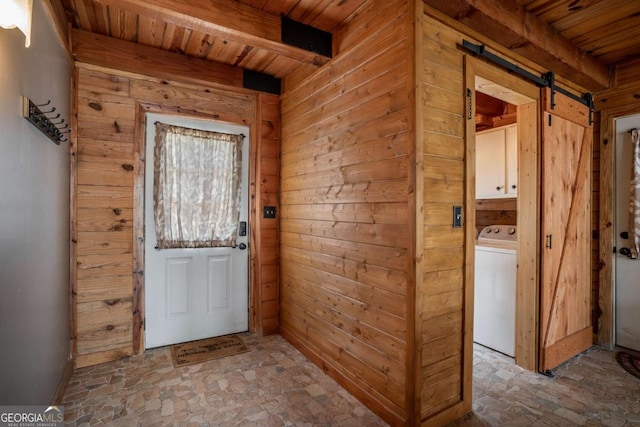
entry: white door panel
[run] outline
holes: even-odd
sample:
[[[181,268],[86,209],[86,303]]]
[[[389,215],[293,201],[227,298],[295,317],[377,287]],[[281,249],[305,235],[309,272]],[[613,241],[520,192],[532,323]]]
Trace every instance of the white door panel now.
[[[166,262],[167,314],[168,317],[189,315],[193,313],[193,307],[189,307],[189,292],[189,271],[193,264],[191,258],[168,258]]]
[[[231,275],[231,256],[220,256],[218,257],[209,257],[207,265],[208,269],[207,273],[208,312],[214,312],[230,308],[229,294],[230,296],[231,283],[233,279]]]
[[[617,253],[615,267],[615,341],[616,345],[640,351],[640,280],[640,260],[632,260],[621,254],[619,249],[630,246],[630,240],[621,238],[621,232],[630,232],[628,224],[629,214],[629,189],[631,174],[631,160],[633,153],[633,147],[628,130],[632,128],[640,128],[640,115],[616,119],[616,210],[615,229]]]
[[[248,330],[248,264],[249,250],[239,249],[241,242],[248,247],[249,236],[237,236],[238,247],[171,249],[157,250],[153,208],[153,150],[156,121],[192,128],[245,135],[242,153],[242,193],[240,221],[248,222],[248,201],[249,129],[244,127],[156,114],[147,114],[145,189],[145,347],[149,348],[240,332]]]

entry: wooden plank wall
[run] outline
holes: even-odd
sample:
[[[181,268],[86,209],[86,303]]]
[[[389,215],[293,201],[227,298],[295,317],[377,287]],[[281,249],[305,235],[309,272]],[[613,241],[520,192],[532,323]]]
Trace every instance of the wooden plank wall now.
[[[613,332],[614,305],[613,290],[614,258],[612,251],[615,241],[613,224],[615,212],[614,175],[615,151],[613,142],[615,129],[610,121],[618,117],[640,113],[640,60],[636,59],[615,66],[611,87],[595,93],[594,154],[594,172],[593,179],[594,197],[593,201],[594,213],[594,252],[593,263],[594,279],[592,293],[594,302],[599,303],[594,309],[594,316],[597,320],[597,343],[609,347],[614,345]]]
[[[464,413],[460,405],[463,401],[464,283],[464,228],[452,228],[452,205],[464,206],[464,173],[465,133],[463,85],[463,53],[455,47],[463,39],[463,35],[425,14],[423,28],[424,67],[420,87],[423,93],[424,194],[424,281],[417,286],[423,300],[422,312],[417,315],[422,319],[421,330],[422,361],[421,366],[422,388],[421,420],[427,423],[442,411],[452,408],[461,408],[450,419],[454,419]]]
[[[334,48],[338,53],[332,62],[305,78],[295,75],[285,81],[286,90],[282,98],[281,206],[281,334],[391,424],[405,424],[412,414],[408,413],[407,394],[413,395],[407,378],[408,336],[414,321],[408,317],[413,264],[409,251],[413,241],[408,224],[410,217],[409,173],[413,141],[409,121],[412,114],[409,47],[414,43],[407,2],[374,0],[343,28],[334,33]]]
[[[279,201],[280,173],[280,100],[279,96],[267,94],[259,94],[258,124],[260,132],[260,141],[257,146],[256,158],[259,159],[257,166],[255,184],[257,188],[258,199],[255,204],[256,211],[255,216],[259,225],[259,233],[254,233],[255,241],[259,246],[257,251],[252,251],[252,257],[256,257],[256,266],[253,271],[256,276],[254,283],[259,283],[254,294],[259,303],[254,305],[254,325],[261,325],[257,330],[264,334],[274,334],[278,332],[279,316],[279,221],[275,219],[263,219],[263,206],[275,206],[278,213],[280,209]]]
[[[463,39],[478,40],[503,57],[513,58],[508,50],[493,43],[488,37],[471,29],[457,30],[459,24],[443,24],[451,20],[425,6],[423,91],[424,119],[424,168],[425,172],[424,195],[425,228],[424,235],[425,270],[423,283],[418,288],[418,299],[424,299],[423,312],[417,315],[423,320],[421,325],[422,349],[422,397],[421,414],[423,425],[440,425],[459,417],[471,408],[470,376],[471,362],[464,357],[471,354],[464,344],[470,342],[465,332],[463,317],[469,308],[465,296],[473,295],[466,286],[464,273],[465,257],[465,237],[462,229],[451,229],[451,206],[456,205],[465,206],[464,135],[464,50],[459,47]],[[540,67],[520,57],[514,61],[536,70]],[[562,78],[561,84],[575,85]]]
[[[76,232],[74,239],[76,259],[72,261],[72,299],[75,321],[72,333],[76,367],[100,363],[139,352],[140,331],[134,328],[135,242],[134,218],[141,212],[142,206],[136,203],[134,191],[135,161],[135,126],[141,102],[147,103],[159,111],[183,111],[216,118],[222,121],[252,125],[260,118],[259,137],[252,138],[260,177],[256,180],[256,171],[251,171],[252,199],[258,197],[259,203],[251,206],[260,212],[265,202],[277,206],[279,113],[278,97],[231,89],[227,90],[163,80],[77,63],[75,92],[77,107],[77,145],[71,150],[76,162],[74,197],[77,205],[73,214]],[[271,333],[277,330],[278,237],[276,221],[263,219],[256,214],[257,224],[250,225],[260,232],[255,234],[256,255],[252,289],[255,303],[251,306],[259,314],[252,319],[258,332]]]

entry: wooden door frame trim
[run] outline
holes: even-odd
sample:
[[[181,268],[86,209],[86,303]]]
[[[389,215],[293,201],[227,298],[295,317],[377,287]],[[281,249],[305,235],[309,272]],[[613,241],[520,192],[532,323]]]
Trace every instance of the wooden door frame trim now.
[[[144,303],[144,275],[145,247],[144,224],[145,176],[146,138],[145,119],[147,113],[163,114],[199,119],[204,119],[224,123],[211,114],[194,111],[189,111],[176,107],[170,107],[152,103],[137,101],[134,136],[134,166],[133,247],[133,271],[134,281],[133,304],[133,354],[141,354],[144,350],[144,327],[143,322],[145,312]],[[256,149],[259,138],[256,121],[251,122],[227,122],[236,125],[247,126],[250,130],[249,148],[250,152],[249,165],[249,201],[255,199],[255,187],[256,172],[254,168],[257,162],[256,155]],[[259,284],[255,283],[255,264],[249,261],[249,331],[256,330],[256,325],[251,315],[257,302],[253,296]],[[253,224],[257,220],[255,210],[249,208],[249,224]],[[256,248],[255,236],[250,234],[249,247]],[[256,109],[261,110],[259,106],[256,99]]]
[[[508,97],[510,103],[518,103],[524,108],[518,108],[518,188],[517,212],[519,233],[517,256],[518,263],[516,297],[516,349],[515,356],[516,364],[531,371],[537,370],[538,364],[539,333],[538,328],[539,311],[540,221],[540,192],[538,186],[540,174],[540,133],[539,128],[540,92],[534,85],[469,55],[465,55],[465,90],[472,89],[471,120],[467,115],[465,142],[466,149],[465,170],[466,175],[465,184],[466,221],[465,240],[465,284],[474,283],[475,250],[475,96],[477,77],[493,83],[504,92],[490,94],[496,97]],[[473,312],[473,286],[465,286],[465,330],[464,379],[472,378]]]
[[[423,379],[421,374],[422,370],[422,348],[421,344],[422,328],[422,319],[419,314],[422,310],[423,305],[424,293],[418,291],[424,280],[424,145],[423,141],[424,123],[423,117],[424,111],[424,93],[419,86],[420,82],[424,81],[424,51],[422,43],[424,19],[422,0],[409,1],[409,14],[410,24],[413,34],[411,49],[412,53],[410,62],[409,75],[410,103],[415,106],[414,116],[409,118],[413,120],[413,134],[411,138],[415,143],[410,151],[410,158],[413,164],[409,170],[409,178],[410,194],[408,210],[414,221],[409,223],[410,229],[410,234],[414,236],[415,245],[410,245],[410,254],[409,258],[414,264],[409,266],[409,270],[414,272],[413,283],[408,282],[407,291],[407,317],[408,323],[406,340],[407,344],[406,377],[406,403],[408,420],[421,420]],[[411,81],[416,84],[411,86]]]
[[[71,98],[70,113],[71,111],[70,123],[72,131],[69,135],[69,189],[70,193],[69,214],[69,289],[70,293],[69,298],[69,335],[70,339],[69,348],[71,357],[74,362],[74,368],[77,357],[77,296],[78,292],[77,279],[78,266],[77,257],[77,223],[78,217],[77,212],[78,150],[78,93],[79,71],[74,62],[71,74]]]
[[[615,255],[612,250],[615,243],[614,227],[615,221],[615,158],[616,144],[615,119],[640,113],[640,106],[635,106],[625,106],[601,111],[600,124],[600,136],[599,140],[600,148],[599,217],[599,282],[598,300],[600,312],[598,320],[597,344],[613,350],[615,344],[614,334],[615,318]]]

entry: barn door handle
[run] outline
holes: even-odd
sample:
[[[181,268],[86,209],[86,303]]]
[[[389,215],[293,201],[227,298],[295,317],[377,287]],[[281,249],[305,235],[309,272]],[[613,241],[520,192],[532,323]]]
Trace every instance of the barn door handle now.
[[[549,249],[553,248],[552,247],[552,236],[553,235],[549,234],[547,235],[546,236],[546,242],[545,247]]]

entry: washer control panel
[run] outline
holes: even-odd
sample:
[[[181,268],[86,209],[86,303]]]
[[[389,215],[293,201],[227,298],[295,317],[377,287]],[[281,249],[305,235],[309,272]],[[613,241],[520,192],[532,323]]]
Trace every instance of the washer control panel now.
[[[480,233],[477,240],[488,240],[497,241],[516,242],[517,240],[517,230],[516,226],[510,225],[492,225],[484,227]]]

